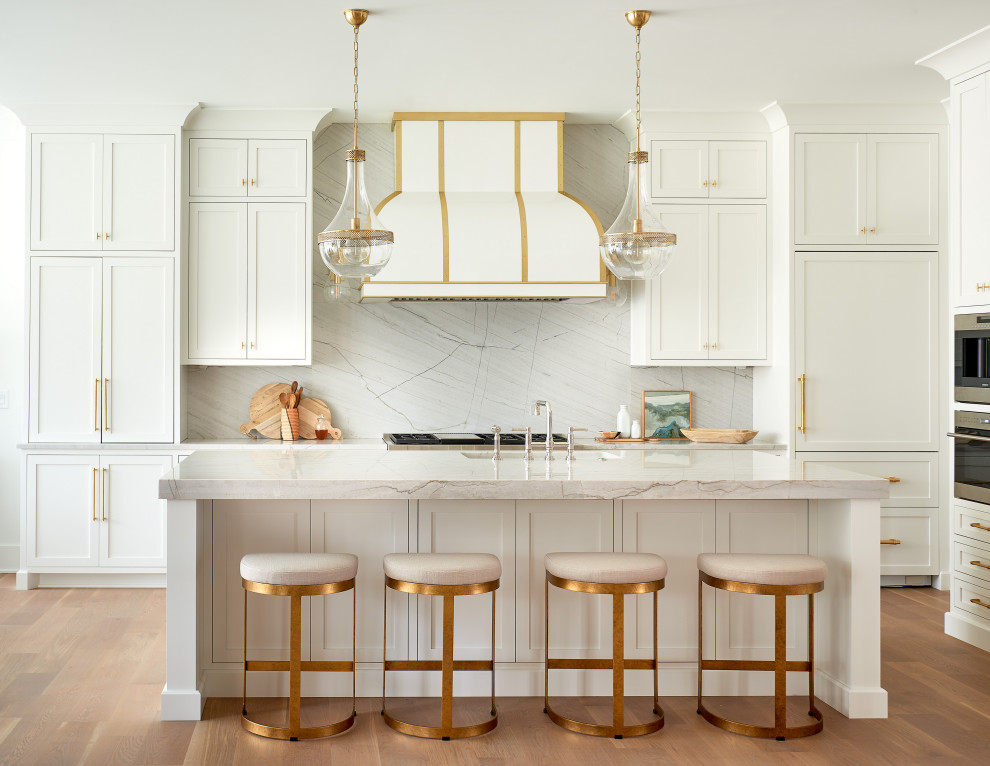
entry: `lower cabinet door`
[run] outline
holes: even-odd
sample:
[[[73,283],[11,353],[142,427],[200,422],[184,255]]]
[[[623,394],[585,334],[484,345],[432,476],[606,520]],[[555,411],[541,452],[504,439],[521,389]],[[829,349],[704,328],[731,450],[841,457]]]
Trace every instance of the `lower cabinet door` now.
[[[808,502],[804,500],[776,500],[771,503],[759,500],[716,501],[716,552],[732,553],[808,554]],[[715,596],[716,653],[719,659],[752,660],[772,660],[774,653],[774,597],[717,590]],[[802,595],[787,598],[787,647],[789,660],[807,658],[807,598]],[[772,674],[752,673],[755,683],[768,684],[772,692]],[[734,682],[745,688],[747,674],[740,672]],[[705,586],[705,601],[712,597],[712,589]]]
[[[409,502],[401,500],[313,500],[312,505],[311,536],[313,552],[350,553],[358,556],[359,564],[355,592],[311,598],[311,656],[313,660],[347,661],[351,659],[352,636],[356,641],[357,662],[382,662],[384,576],[381,559],[388,553],[409,551]],[[408,659],[409,637],[416,635],[409,628],[409,595],[388,590],[389,606],[387,648],[389,659]],[[353,623],[352,598],[358,598],[357,627]]]
[[[884,508],[881,513],[881,575],[939,575],[938,554],[938,508]]]
[[[172,457],[167,455],[130,455],[126,456],[104,456],[101,461],[100,476],[102,501],[100,511],[100,565],[119,567],[165,567],[165,501],[158,498],[158,479],[172,467]]]
[[[495,660],[503,662],[515,662],[515,587],[516,555],[513,549],[515,526],[515,500],[445,501],[419,501],[419,551],[449,553],[462,552],[495,554],[500,560],[502,568],[500,587],[495,592],[496,613]],[[455,653],[458,659],[483,660],[491,658],[492,633],[491,629],[492,593],[455,597]],[[442,597],[416,596],[418,615],[418,659],[442,659]]]
[[[310,500],[214,500],[213,505],[212,534],[213,564],[212,592],[213,608],[213,633],[212,662],[241,662],[243,657],[244,595],[240,573],[240,561],[243,555],[250,553],[276,553],[310,551]],[[248,645],[250,658],[260,660],[287,660],[289,644],[289,598],[249,593]],[[302,659],[309,659],[309,599],[304,597],[302,606],[303,630]]]
[[[544,557],[547,553],[561,551],[614,551],[613,502],[609,500],[542,500],[516,502],[517,610],[516,645],[516,662],[542,662],[545,658],[545,594],[546,580]],[[549,626],[551,653],[554,658],[610,657],[612,649],[612,605],[610,596],[572,592],[551,587],[549,597],[551,617]]]
[[[628,552],[654,553],[664,558],[669,566],[664,588],[659,593],[660,660],[667,662],[697,662],[698,592],[697,554],[715,550],[715,500],[622,500],[622,551]],[[630,657],[651,658],[653,641],[652,595],[626,596],[626,655]],[[705,616],[706,623],[714,626],[714,600],[709,600]],[[715,643],[710,630],[705,655],[710,657]]]
[[[76,567],[89,566],[96,567],[99,562],[100,505],[99,456],[91,454],[52,455],[27,455],[26,562],[28,566]]]

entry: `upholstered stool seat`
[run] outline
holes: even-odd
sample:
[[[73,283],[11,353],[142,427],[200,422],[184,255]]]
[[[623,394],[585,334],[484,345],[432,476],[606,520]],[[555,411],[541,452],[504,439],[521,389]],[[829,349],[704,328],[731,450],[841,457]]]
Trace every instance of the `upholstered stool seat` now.
[[[698,556],[699,582],[698,689],[698,713],[712,724],[729,731],[753,737],[783,739],[809,736],[821,731],[823,727],[822,713],[815,707],[813,658],[814,640],[813,594],[823,590],[827,569],[825,562],[813,556],[798,554],[753,554],[703,553]],[[703,659],[703,589],[704,583],[721,590],[775,596],[775,660],[759,661]],[[758,670],[773,671],[775,675],[774,726],[757,726],[729,720],[711,712],[703,704],[702,681],[705,670]],[[786,656],[786,599],[787,595],[808,595],[808,661],[787,661]],[[790,727],[786,726],[786,674],[789,670],[809,673],[809,715],[816,720],[807,725]]]
[[[301,660],[302,631],[301,626],[301,600],[303,596],[325,595],[354,589],[359,559],[355,555],[338,553],[253,553],[241,557],[240,570],[244,592],[244,648],[242,710],[242,727],[253,733],[270,738],[294,740],[324,737],[339,733],[351,727],[356,719],[356,690],[354,680],[355,660],[353,643],[351,661],[323,662]],[[248,613],[248,591],[268,595],[290,596],[290,661],[249,661],[247,655]],[[320,727],[301,727],[301,675],[302,671],[335,671],[352,673],[352,710],[349,717]],[[289,671],[289,724],[286,728],[266,725],[249,719],[246,707],[246,679],[248,672]],[[356,596],[352,608],[356,619]]]
[[[664,724],[664,715],[658,699],[658,651],[657,592],[664,587],[667,565],[664,559],[654,554],[644,553],[582,552],[555,552],[546,554],[544,561],[546,572],[545,599],[546,619],[545,712],[553,722],[569,730],[590,735],[617,738],[639,736],[659,730]],[[550,585],[572,591],[612,595],[613,649],[611,660],[589,659],[556,659],[550,657],[550,636],[549,589]],[[613,674],[613,713],[611,725],[592,724],[564,717],[554,711],[549,702],[549,673],[550,669],[611,669]],[[624,656],[624,594],[653,593],[653,619],[654,635],[652,660],[627,660]],[[644,724],[626,725],[624,705],[624,671],[636,669],[653,670],[654,680],[653,711],[656,718]]]
[[[420,737],[447,740],[477,736],[496,728],[498,720],[494,694],[495,620],[495,592],[499,585],[502,570],[500,560],[495,555],[479,553],[395,553],[386,555],[383,560],[385,579],[385,634],[387,638],[387,589],[420,595],[443,596],[443,626],[442,661],[424,660],[390,661],[383,657],[382,716],[390,727],[403,733]],[[441,726],[435,727],[411,724],[395,718],[386,711],[385,672],[401,670],[440,670],[442,674]],[[454,661],[454,597],[492,592],[492,656],[490,661]],[[480,723],[457,727],[453,726],[453,672],[465,670],[491,672],[492,681],[491,718]]]

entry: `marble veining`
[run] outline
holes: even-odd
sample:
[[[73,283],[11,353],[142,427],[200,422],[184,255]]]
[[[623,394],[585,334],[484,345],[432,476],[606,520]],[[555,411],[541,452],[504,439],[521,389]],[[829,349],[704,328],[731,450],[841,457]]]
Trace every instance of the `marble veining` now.
[[[618,404],[629,404],[634,418],[640,410],[642,390],[691,390],[696,427],[752,428],[752,368],[692,367],[634,368],[629,365],[629,305],[552,303],[406,302],[356,304],[353,293],[331,303],[322,296],[327,273],[314,246],[313,366],[309,367],[188,367],[183,377],[187,440],[236,437],[239,425],[247,421],[250,396],[267,382],[299,380],[311,394],[325,400],[331,408],[333,424],[349,438],[374,438],[385,432],[424,431],[487,431],[491,425],[538,427],[542,422],[528,413],[534,399],[546,398],[553,404],[556,431],[568,427],[613,428]],[[627,141],[619,130],[605,125],[564,125],[564,188],[586,202],[607,227],[616,216],[624,194]],[[314,230],[321,230],[336,212],[345,183],[344,151],[351,146],[351,126],[331,124],[314,143]],[[366,179],[370,198],[382,199],[393,190],[394,149],[389,125],[361,125],[359,143],[367,152]]]

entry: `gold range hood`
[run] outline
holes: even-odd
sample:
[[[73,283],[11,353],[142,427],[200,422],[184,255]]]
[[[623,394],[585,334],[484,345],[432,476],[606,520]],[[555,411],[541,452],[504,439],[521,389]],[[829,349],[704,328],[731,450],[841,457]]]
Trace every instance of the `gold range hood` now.
[[[600,222],[584,203],[563,191],[563,113],[396,113],[393,118],[396,190],[375,208],[394,235],[395,251],[385,269],[361,285],[361,300],[493,300],[592,301],[606,297],[608,275],[599,255]]]

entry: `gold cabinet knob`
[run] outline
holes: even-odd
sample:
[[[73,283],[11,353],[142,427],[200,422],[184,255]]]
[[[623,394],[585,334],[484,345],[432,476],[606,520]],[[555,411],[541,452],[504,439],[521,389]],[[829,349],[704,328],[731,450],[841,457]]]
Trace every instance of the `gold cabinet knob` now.
[[[717,343],[713,342],[711,345],[711,349],[715,350],[716,348],[717,350]]]
[[[250,346],[251,349],[255,349],[255,343],[251,341]]]
[[[109,241],[111,240],[111,236],[109,232],[106,232],[104,235],[104,239],[107,241]]]
[[[99,240],[101,239],[101,235],[98,231],[96,234],[96,239]]]
[[[702,344],[702,349],[706,349],[708,348],[708,344],[707,343],[703,343],[705,344]]]
[[[241,185],[244,186],[246,185],[246,179],[242,178],[241,181]]]
[[[251,178],[253,179],[250,180],[251,186],[255,186],[255,179]]]
[[[870,227],[870,233],[872,234],[876,234],[876,227],[874,226],[875,227]]]
[[[717,186],[717,181],[718,180],[714,179],[712,181],[712,188],[716,188]]]
[[[866,228],[864,225],[862,228],[861,226],[860,232],[861,234],[865,234],[866,232]]]
[[[889,477],[884,477],[891,483],[898,483],[902,480],[898,477],[894,476],[887,476]]]
[[[241,347],[241,349],[245,349],[245,342],[242,341],[240,345]]]

